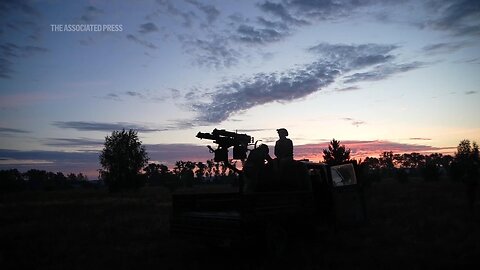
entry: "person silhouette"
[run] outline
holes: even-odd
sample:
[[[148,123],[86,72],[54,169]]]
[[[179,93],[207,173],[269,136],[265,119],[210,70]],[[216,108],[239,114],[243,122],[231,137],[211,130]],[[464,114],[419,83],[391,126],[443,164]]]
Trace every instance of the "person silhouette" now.
[[[267,145],[261,143],[256,149],[251,150],[245,163],[244,170],[246,176],[244,190],[247,191],[257,191],[260,180],[260,176],[265,169],[267,169],[267,164],[271,163],[272,159],[269,154],[269,149]]]
[[[284,128],[279,128],[281,129],[277,129],[277,131],[279,138],[276,142],[274,150],[274,153],[276,157],[279,161],[286,160],[293,160],[293,143],[288,137],[287,139],[288,133],[288,131]]]

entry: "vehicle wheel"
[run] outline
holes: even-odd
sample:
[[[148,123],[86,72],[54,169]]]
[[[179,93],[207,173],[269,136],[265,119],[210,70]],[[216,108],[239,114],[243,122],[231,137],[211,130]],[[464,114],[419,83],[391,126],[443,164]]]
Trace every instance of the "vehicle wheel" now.
[[[287,253],[289,238],[288,240],[288,233],[284,227],[280,225],[274,224],[268,224],[266,227],[265,232],[266,248],[269,255],[273,258],[280,258]]]

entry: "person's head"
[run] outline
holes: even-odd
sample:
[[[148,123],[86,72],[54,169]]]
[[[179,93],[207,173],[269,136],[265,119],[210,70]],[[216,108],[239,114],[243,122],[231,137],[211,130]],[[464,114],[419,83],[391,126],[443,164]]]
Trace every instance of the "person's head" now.
[[[288,136],[288,131],[284,128],[279,128],[281,129],[277,129],[277,132],[280,138],[284,138]]]
[[[268,146],[264,144],[260,144],[257,148],[261,153],[265,155],[269,154],[269,150]]]

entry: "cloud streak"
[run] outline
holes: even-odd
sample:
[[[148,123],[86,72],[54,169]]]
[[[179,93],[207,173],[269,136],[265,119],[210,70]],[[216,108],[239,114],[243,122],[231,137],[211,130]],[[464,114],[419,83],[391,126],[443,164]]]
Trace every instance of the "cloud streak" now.
[[[480,36],[480,3],[475,0],[462,0],[460,1],[447,1],[441,2],[435,6],[435,11],[438,16],[433,19],[427,21],[421,26],[425,27],[429,27],[436,30],[447,31],[456,36]]]
[[[199,66],[218,69],[231,67],[239,63],[239,58],[241,57],[241,53],[237,50],[231,47],[229,41],[219,36],[213,36],[208,39],[193,38],[186,36],[179,36],[179,39],[182,44],[184,50],[191,55],[194,56],[194,63]]]
[[[47,146],[62,147],[98,147],[102,146],[104,142],[103,140],[99,140],[84,138],[50,138],[43,144]]]
[[[139,32],[143,34],[157,32],[159,31],[158,27],[153,23],[152,22],[148,22],[140,25],[140,29]]]
[[[214,6],[201,3],[195,0],[187,0],[185,1],[191,4],[197,8],[205,14],[207,21],[210,24],[214,22],[218,17],[220,15],[220,11]]]
[[[361,125],[365,125],[366,123],[366,122],[352,118],[346,117],[348,118],[342,118],[342,120],[346,121],[357,127],[359,127]]]
[[[35,56],[35,55],[49,52],[50,51],[46,48],[38,46],[28,45],[24,46],[20,45],[10,42],[6,42],[0,45],[0,78],[6,79],[11,78],[11,74],[14,73],[13,62],[18,60],[20,58],[25,58]]]
[[[90,6],[92,5],[88,6],[84,9],[84,13],[80,16],[80,20],[81,22],[89,24],[95,22],[95,21],[99,15],[100,17],[103,13],[104,15],[104,11],[94,6]]]
[[[87,122],[81,121],[56,121],[51,124],[59,128],[68,129],[74,129],[80,131],[100,131],[105,132],[103,131],[111,132],[117,130],[127,129],[132,129],[136,130],[140,132],[152,132],[163,131],[166,129],[161,129],[151,128],[146,126],[133,123],[120,122],[116,123]]]
[[[127,34],[126,37],[127,39],[132,41],[145,47],[149,49],[153,49],[153,50],[157,49],[157,46],[154,44],[145,40],[139,38],[132,34]]]
[[[28,131],[20,129],[16,129],[10,128],[0,127],[0,134],[27,134],[32,132]]]
[[[217,86],[210,94],[210,101],[204,102],[193,102],[189,107],[198,114],[197,121],[205,123],[218,123],[227,119],[233,114],[244,111],[253,107],[273,102],[287,102],[303,98],[328,86],[346,74],[359,69],[371,68],[372,70],[362,73],[358,72],[345,77],[347,83],[354,83],[367,80],[378,80],[387,78],[397,73],[404,72],[420,67],[421,63],[394,64],[395,57],[391,53],[398,46],[390,45],[369,44],[357,45],[331,44],[323,43],[307,49],[317,56],[318,60],[312,63],[280,73],[259,73],[249,78],[239,80]]]
[[[395,64],[390,63],[383,65],[376,66],[372,71],[356,73],[345,78],[344,83],[357,83],[363,81],[377,81],[386,79],[392,76],[397,74],[406,72],[423,67],[425,64],[421,62],[411,62],[413,63]]]
[[[439,54],[452,53],[466,47],[468,44],[464,42],[458,43],[452,42],[450,43],[441,43],[431,44],[426,46],[422,49],[426,54],[433,55]]]

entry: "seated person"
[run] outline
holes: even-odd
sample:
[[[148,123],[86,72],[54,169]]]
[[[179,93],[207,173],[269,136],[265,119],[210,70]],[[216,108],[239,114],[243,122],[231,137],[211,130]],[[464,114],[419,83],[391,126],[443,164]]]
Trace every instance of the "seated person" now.
[[[250,151],[244,167],[245,177],[245,182],[244,191],[257,191],[258,185],[260,180],[260,176],[266,170],[266,165],[265,160],[269,163],[273,160],[272,159],[269,154],[269,149],[267,145],[263,144],[254,149]]]

